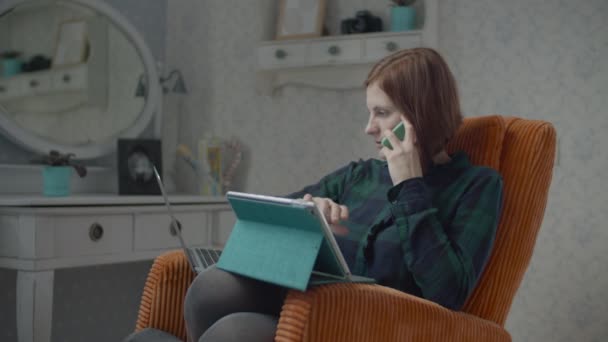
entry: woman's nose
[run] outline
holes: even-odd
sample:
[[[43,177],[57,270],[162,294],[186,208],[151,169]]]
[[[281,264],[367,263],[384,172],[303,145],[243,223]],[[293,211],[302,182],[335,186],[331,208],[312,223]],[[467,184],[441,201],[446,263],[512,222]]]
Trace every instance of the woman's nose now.
[[[368,134],[374,134],[377,132],[378,128],[374,120],[370,119],[367,124],[365,128],[365,133]]]

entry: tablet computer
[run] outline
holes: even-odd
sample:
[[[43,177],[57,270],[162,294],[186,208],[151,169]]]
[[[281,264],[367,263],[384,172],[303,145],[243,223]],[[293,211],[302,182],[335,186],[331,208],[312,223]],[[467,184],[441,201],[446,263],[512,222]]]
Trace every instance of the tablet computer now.
[[[313,202],[299,199],[292,199],[231,191],[227,193],[227,198],[237,218],[236,223],[216,267],[261,280],[296,289],[304,290],[310,285],[337,282],[373,282],[372,279],[352,275],[326,219]]]

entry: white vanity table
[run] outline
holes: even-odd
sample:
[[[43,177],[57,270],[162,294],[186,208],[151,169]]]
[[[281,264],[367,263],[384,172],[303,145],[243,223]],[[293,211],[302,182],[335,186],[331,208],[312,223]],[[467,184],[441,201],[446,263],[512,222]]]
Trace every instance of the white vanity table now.
[[[17,306],[16,310],[18,337],[20,342],[49,342],[51,338],[54,273],[55,269],[147,260],[152,259],[163,251],[179,248],[178,238],[170,231],[170,219],[160,196],[75,195],[67,197],[52,198],[30,195],[1,195],[0,200],[0,268],[17,269]],[[182,224],[182,235],[189,245],[222,247],[234,224],[234,216],[225,198],[196,196],[169,196],[177,217]]]

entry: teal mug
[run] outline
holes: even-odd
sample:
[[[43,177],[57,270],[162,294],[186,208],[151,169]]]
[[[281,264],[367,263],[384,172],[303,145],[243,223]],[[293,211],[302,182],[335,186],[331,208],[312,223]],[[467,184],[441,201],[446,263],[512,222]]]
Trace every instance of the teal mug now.
[[[43,195],[48,196],[56,197],[61,196],[70,196],[70,190],[72,171],[72,166],[48,166],[43,169]]]
[[[398,31],[402,31],[413,30],[415,27],[415,10],[413,7],[405,6],[393,6],[391,9],[391,31],[395,32]]]
[[[21,67],[22,63],[20,59],[18,58],[6,58],[2,59],[2,73],[3,77],[10,77],[14,75],[19,74],[21,71]]]

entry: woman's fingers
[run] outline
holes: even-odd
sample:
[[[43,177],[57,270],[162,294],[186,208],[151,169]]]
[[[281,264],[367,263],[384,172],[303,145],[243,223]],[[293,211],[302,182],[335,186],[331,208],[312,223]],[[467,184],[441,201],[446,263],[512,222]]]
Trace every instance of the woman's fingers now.
[[[394,134],[386,132],[384,133],[395,148],[391,150],[383,148],[381,151],[386,159],[391,179],[395,185],[400,183],[407,179],[418,177],[422,177],[422,171],[420,158],[418,148],[416,145],[417,139],[414,127],[404,120],[405,132],[406,135],[403,141],[396,143]]]
[[[338,223],[340,220],[341,212],[340,214],[341,208],[341,207],[335,203],[336,202],[331,201],[330,205],[331,211],[330,209],[331,214],[330,223]]]
[[[404,142],[409,142],[412,146],[416,144],[416,137],[414,127],[410,124],[406,122],[408,121],[403,120],[406,131],[405,136]]]
[[[340,205],[340,219],[343,220],[347,220],[349,216],[348,208],[346,206],[342,205]]]
[[[380,149],[384,157],[388,159],[388,157],[390,154],[395,152],[395,148],[400,146],[401,142],[399,140],[392,131],[388,130],[384,131],[384,136],[388,139],[390,143],[393,148],[389,149],[388,147],[384,146]]]
[[[389,141],[391,145],[394,148],[391,150],[395,150],[395,146],[396,147],[400,146],[401,142],[394,133],[390,130],[386,130],[385,132],[385,136]]]
[[[333,233],[337,235],[342,236],[348,235],[349,231],[347,227],[339,224],[334,224],[329,226],[331,227]]]
[[[319,200],[315,201],[316,204],[321,213],[323,213],[323,214],[328,221],[331,221],[331,208],[328,202],[329,201],[327,201],[323,199],[317,199]]]
[[[348,208],[346,206],[337,204],[331,200],[327,200],[330,204],[331,210],[331,216],[330,223],[336,224],[340,222],[342,220],[347,220],[349,216]]]
[[[341,222],[339,221],[348,219],[348,210],[346,206],[337,204],[331,200],[327,200],[330,202],[332,215],[331,219],[329,223],[333,233],[337,235],[342,236],[348,235],[349,231],[347,227],[339,223]]]
[[[303,196],[303,200],[309,201],[313,201],[316,205],[319,210],[325,217],[330,224],[334,224],[338,223],[342,220],[347,220],[349,215],[348,209],[346,206],[337,204],[332,200],[328,198],[322,198],[314,197],[308,193]]]

